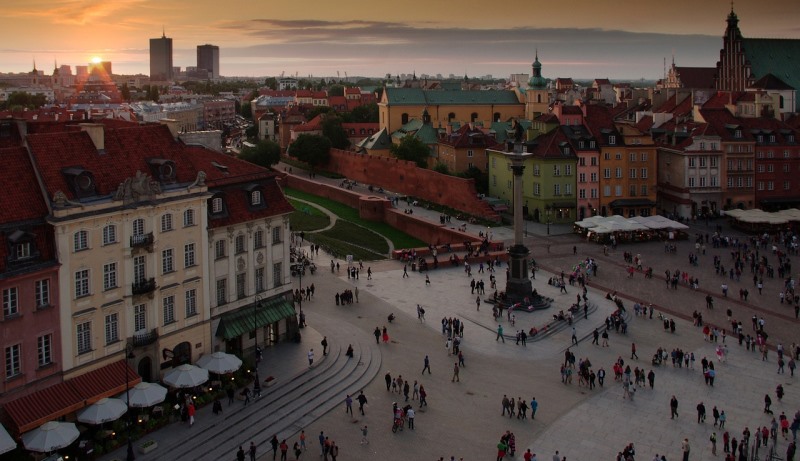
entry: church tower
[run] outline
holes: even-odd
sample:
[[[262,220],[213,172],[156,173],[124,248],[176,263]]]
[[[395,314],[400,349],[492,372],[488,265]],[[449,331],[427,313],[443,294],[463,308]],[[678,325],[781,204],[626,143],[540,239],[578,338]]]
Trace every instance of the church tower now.
[[[727,18],[727,26],[723,40],[723,47],[720,51],[720,59],[717,63],[716,89],[727,91],[742,91],[752,83],[751,70],[751,65],[746,59],[743,47],[743,39],[738,25],[739,19],[731,7],[731,11]]]
[[[526,110],[525,115],[527,120],[532,120],[540,114],[548,112],[549,106],[549,95],[547,87],[547,79],[544,78],[541,71],[542,65],[538,59],[538,49],[535,56],[535,60],[532,65],[532,75],[528,83],[528,88],[526,91]]]

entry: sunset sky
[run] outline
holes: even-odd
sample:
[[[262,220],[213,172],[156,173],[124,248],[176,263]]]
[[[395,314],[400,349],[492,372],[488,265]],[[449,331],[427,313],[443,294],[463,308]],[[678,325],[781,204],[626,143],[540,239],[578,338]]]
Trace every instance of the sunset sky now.
[[[482,0],[407,0],[400,2],[353,0],[327,1],[228,0],[3,0],[0,7],[0,72],[30,71],[35,60],[38,68],[50,73],[54,64],[85,65],[95,56],[112,61],[114,74],[149,73],[149,38],[161,37],[162,27],[173,40],[175,66],[196,66],[196,46],[207,43],[219,45],[222,76],[276,76],[282,73],[319,76],[381,76],[408,73],[508,77],[512,73],[528,73],[537,47],[545,77],[661,78],[664,58],[683,66],[714,66],[718,59],[731,2],[719,0],[573,0],[569,1],[509,0],[497,2]],[[800,38],[800,7],[797,0],[738,0],[734,5],[744,37]]]

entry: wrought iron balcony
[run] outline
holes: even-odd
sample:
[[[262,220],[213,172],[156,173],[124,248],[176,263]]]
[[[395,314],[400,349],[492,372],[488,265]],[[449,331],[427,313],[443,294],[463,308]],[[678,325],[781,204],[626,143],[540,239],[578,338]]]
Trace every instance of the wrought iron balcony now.
[[[154,278],[149,278],[132,284],[132,295],[142,295],[147,294],[153,292],[156,288],[156,283]]]
[[[143,347],[151,344],[155,342],[158,338],[158,334],[157,329],[153,329],[143,333],[137,333],[129,340],[131,344],[135,347]]]
[[[137,248],[148,247],[152,246],[154,239],[153,233],[151,231],[150,233],[138,235],[134,235],[130,237],[130,246],[133,248]]]

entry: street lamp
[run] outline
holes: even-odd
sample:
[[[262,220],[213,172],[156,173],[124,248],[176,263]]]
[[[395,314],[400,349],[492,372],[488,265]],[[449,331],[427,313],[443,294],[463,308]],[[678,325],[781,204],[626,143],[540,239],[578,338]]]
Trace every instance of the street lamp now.
[[[131,429],[133,423],[133,419],[130,410],[129,384],[128,369],[129,369],[128,360],[135,358],[133,353],[134,347],[133,343],[129,342],[126,344],[125,355],[125,373],[126,395],[126,406],[128,418],[127,435],[128,436],[126,461],[134,461],[135,459],[132,442]]]

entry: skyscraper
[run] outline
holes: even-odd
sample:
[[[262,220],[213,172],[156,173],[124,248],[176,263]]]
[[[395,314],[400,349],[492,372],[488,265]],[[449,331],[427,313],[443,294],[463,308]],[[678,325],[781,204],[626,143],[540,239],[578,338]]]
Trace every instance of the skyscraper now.
[[[220,74],[219,71],[219,47],[214,45],[207,44],[203,45],[197,46],[197,69],[205,69],[208,73],[208,78],[215,79],[219,78]]]
[[[161,38],[150,39],[150,77],[151,81],[168,81],[172,79],[173,75],[173,55],[172,38],[167,38],[163,32]]]

